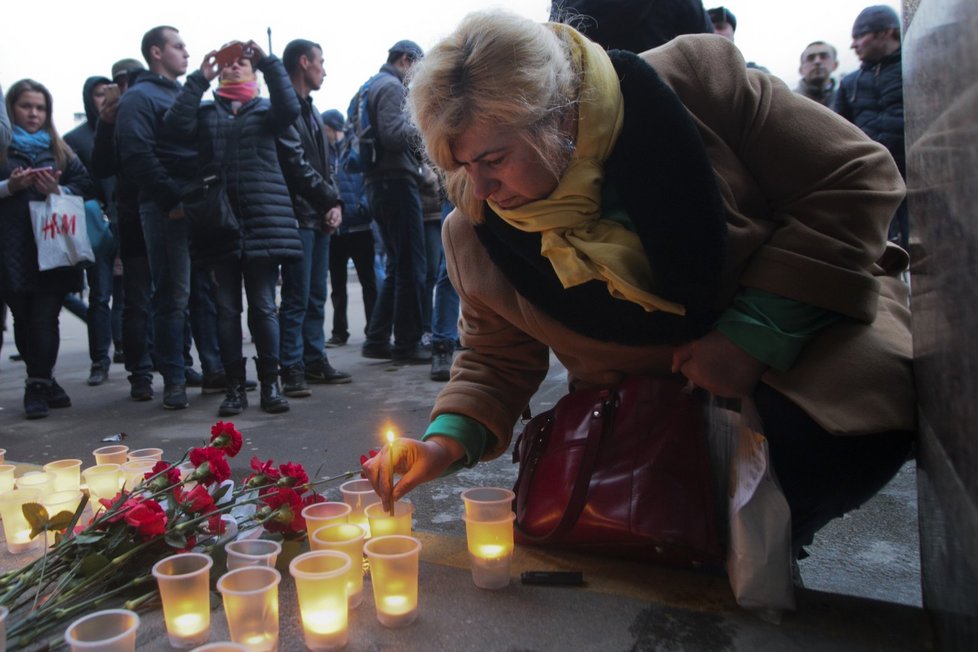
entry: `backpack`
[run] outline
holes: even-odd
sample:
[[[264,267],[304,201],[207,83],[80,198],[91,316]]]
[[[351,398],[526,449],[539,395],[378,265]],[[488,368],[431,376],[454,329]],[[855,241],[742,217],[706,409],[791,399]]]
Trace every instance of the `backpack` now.
[[[369,172],[377,163],[380,157],[380,146],[375,128],[371,121],[368,108],[369,90],[370,86],[379,77],[379,73],[367,80],[361,87],[351,101],[348,110],[348,121],[351,127],[345,141],[342,164],[346,170],[351,172],[364,173]]]

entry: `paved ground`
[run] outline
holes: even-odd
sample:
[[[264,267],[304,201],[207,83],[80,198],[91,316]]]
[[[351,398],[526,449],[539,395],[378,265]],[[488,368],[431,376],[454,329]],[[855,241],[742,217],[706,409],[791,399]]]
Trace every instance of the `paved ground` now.
[[[759,645],[755,636],[765,637],[755,624],[744,629],[736,610],[730,610],[729,593],[722,585],[702,594],[697,577],[669,575],[678,584],[669,600],[627,590],[627,581],[603,592],[639,600],[626,607],[605,599],[574,597],[563,616],[547,611],[556,629],[569,625],[578,609],[583,616],[604,618],[619,609],[619,617],[608,620],[620,637],[613,645],[585,645],[591,649],[863,649],[862,634],[849,633],[852,646],[821,646],[813,633],[830,614],[854,632],[868,621],[837,615],[856,606],[876,625],[870,638],[884,637],[890,642],[865,649],[918,649],[922,639],[900,631],[902,626],[916,627],[922,620],[918,553],[915,476],[909,463],[882,494],[854,513],[824,529],[800,569],[809,591],[801,592],[800,606],[813,609],[799,630],[778,635],[806,639],[813,645]],[[348,385],[314,386],[312,398],[293,399],[290,413],[268,416],[255,405],[234,421],[247,441],[233,468],[244,473],[250,456],[302,462],[311,473],[326,476],[358,468],[358,456],[381,443],[383,429],[389,422],[405,437],[423,433],[431,403],[442,384],[428,380],[428,367],[400,367],[361,358],[358,350],[363,336],[356,331],[348,346],[329,350],[333,365],[352,373],[355,381]],[[128,400],[128,385],[122,365],[113,365],[108,383],[95,388],[85,385],[89,364],[84,326],[71,314],[62,313],[62,349],[55,375],[71,396],[74,406],[37,421],[25,421],[22,411],[23,365],[7,360],[13,350],[11,330],[6,331],[0,367],[0,447],[7,449],[7,460],[40,464],[57,458],[75,457],[87,460],[105,437],[125,431],[129,447],[161,446],[172,458],[206,438],[222,395],[201,396],[191,389],[191,408],[176,412],[163,410],[159,400],[138,404]],[[453,546],[463,532],[458,494],[465,486],[510,486],[516,470],[505,457],[415,491],[411,497],[416,506],[415,528]],[[712,625],[726,632],[723,645],[675,641],[663,648],[640,642],[663,627],[659,619],[654,627],[640,615],[664,616],[692,629],[710,627],[687,614],[681,617],[670,611],[690,606],[677,597],[686,589],[689,600],[711,608],[720,600],[724,614]],[[529,623],[521,622],[510,640],[499,630],[500,643],[482,649],[569,649],[538,642]],[[563,371],[556,365],[532,402],[534,410],[549,407],[563,392]],[[362,330],[363,315],[357,288],[351,287],[350,317],[355,330]],[[519,618],[519,605],[535,596],[524,593],[499,613]],[[459,582],[457,575],[431,569],[449,589]],[[368,649],[423,649],[378,641]],[[602,568],[602,562],[590,561],[600,573],[619,573],[626,567]],[[481,649],[461,633],[458,649]],[[873,599],[847,603],[841,595]],[[875,599],[907,606],[882,605]],[[409,639],[419,643],[424,639],[412,634]]]

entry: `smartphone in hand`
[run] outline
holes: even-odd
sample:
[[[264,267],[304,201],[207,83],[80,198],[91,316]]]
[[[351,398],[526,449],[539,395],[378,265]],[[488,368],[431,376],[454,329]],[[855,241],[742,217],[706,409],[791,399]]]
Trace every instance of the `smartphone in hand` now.
[[[239,42],[235,42],[226,46],[216,53],[215,60],[219,66],[224,67],[231,65],[239,59],[244,52],[244,45]]]
[[[120,97],[121,93],[118,84],[110,83],[103,86],[105,101],[117,101]]]

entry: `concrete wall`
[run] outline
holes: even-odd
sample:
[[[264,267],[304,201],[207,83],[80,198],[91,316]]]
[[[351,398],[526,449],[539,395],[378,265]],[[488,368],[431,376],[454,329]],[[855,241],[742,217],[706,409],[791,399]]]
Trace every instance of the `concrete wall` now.
[[[906,0],[903,62],[911,223],[912,247],[912,290],[915,366],[920,397],[921,441],[918,478],[922,576],[924,605],[933,615],[941,650],[978,650],[978,77],[978,3],[974,0]]]

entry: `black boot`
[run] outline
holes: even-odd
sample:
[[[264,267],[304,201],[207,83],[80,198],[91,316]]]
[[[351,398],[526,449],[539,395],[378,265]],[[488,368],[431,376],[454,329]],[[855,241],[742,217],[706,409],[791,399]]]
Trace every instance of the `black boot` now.
[[[438,341],[432,343],[432,358],[430,376],[431,380],[438,381],[447,381],[450,377],[454,347],[452,341]]]
[[[25,392],[23,401],[26,419],[33,419],[48,417],[48,407],[47,396],[50,386],[50,380],[42,379],[28,378],[25,385]]]
[[[277,360],[270,360],[256,357],[260,387],[260,406],[263,411],[274,414],[288,411],[290,408],[288,400],[283,396],[280,389]]]
[[[226,381],[226,395],[219,408],[218,416],[233,416],[241,413],[248,405],[245,387],[245,358],[238,363],[225,367]]]

